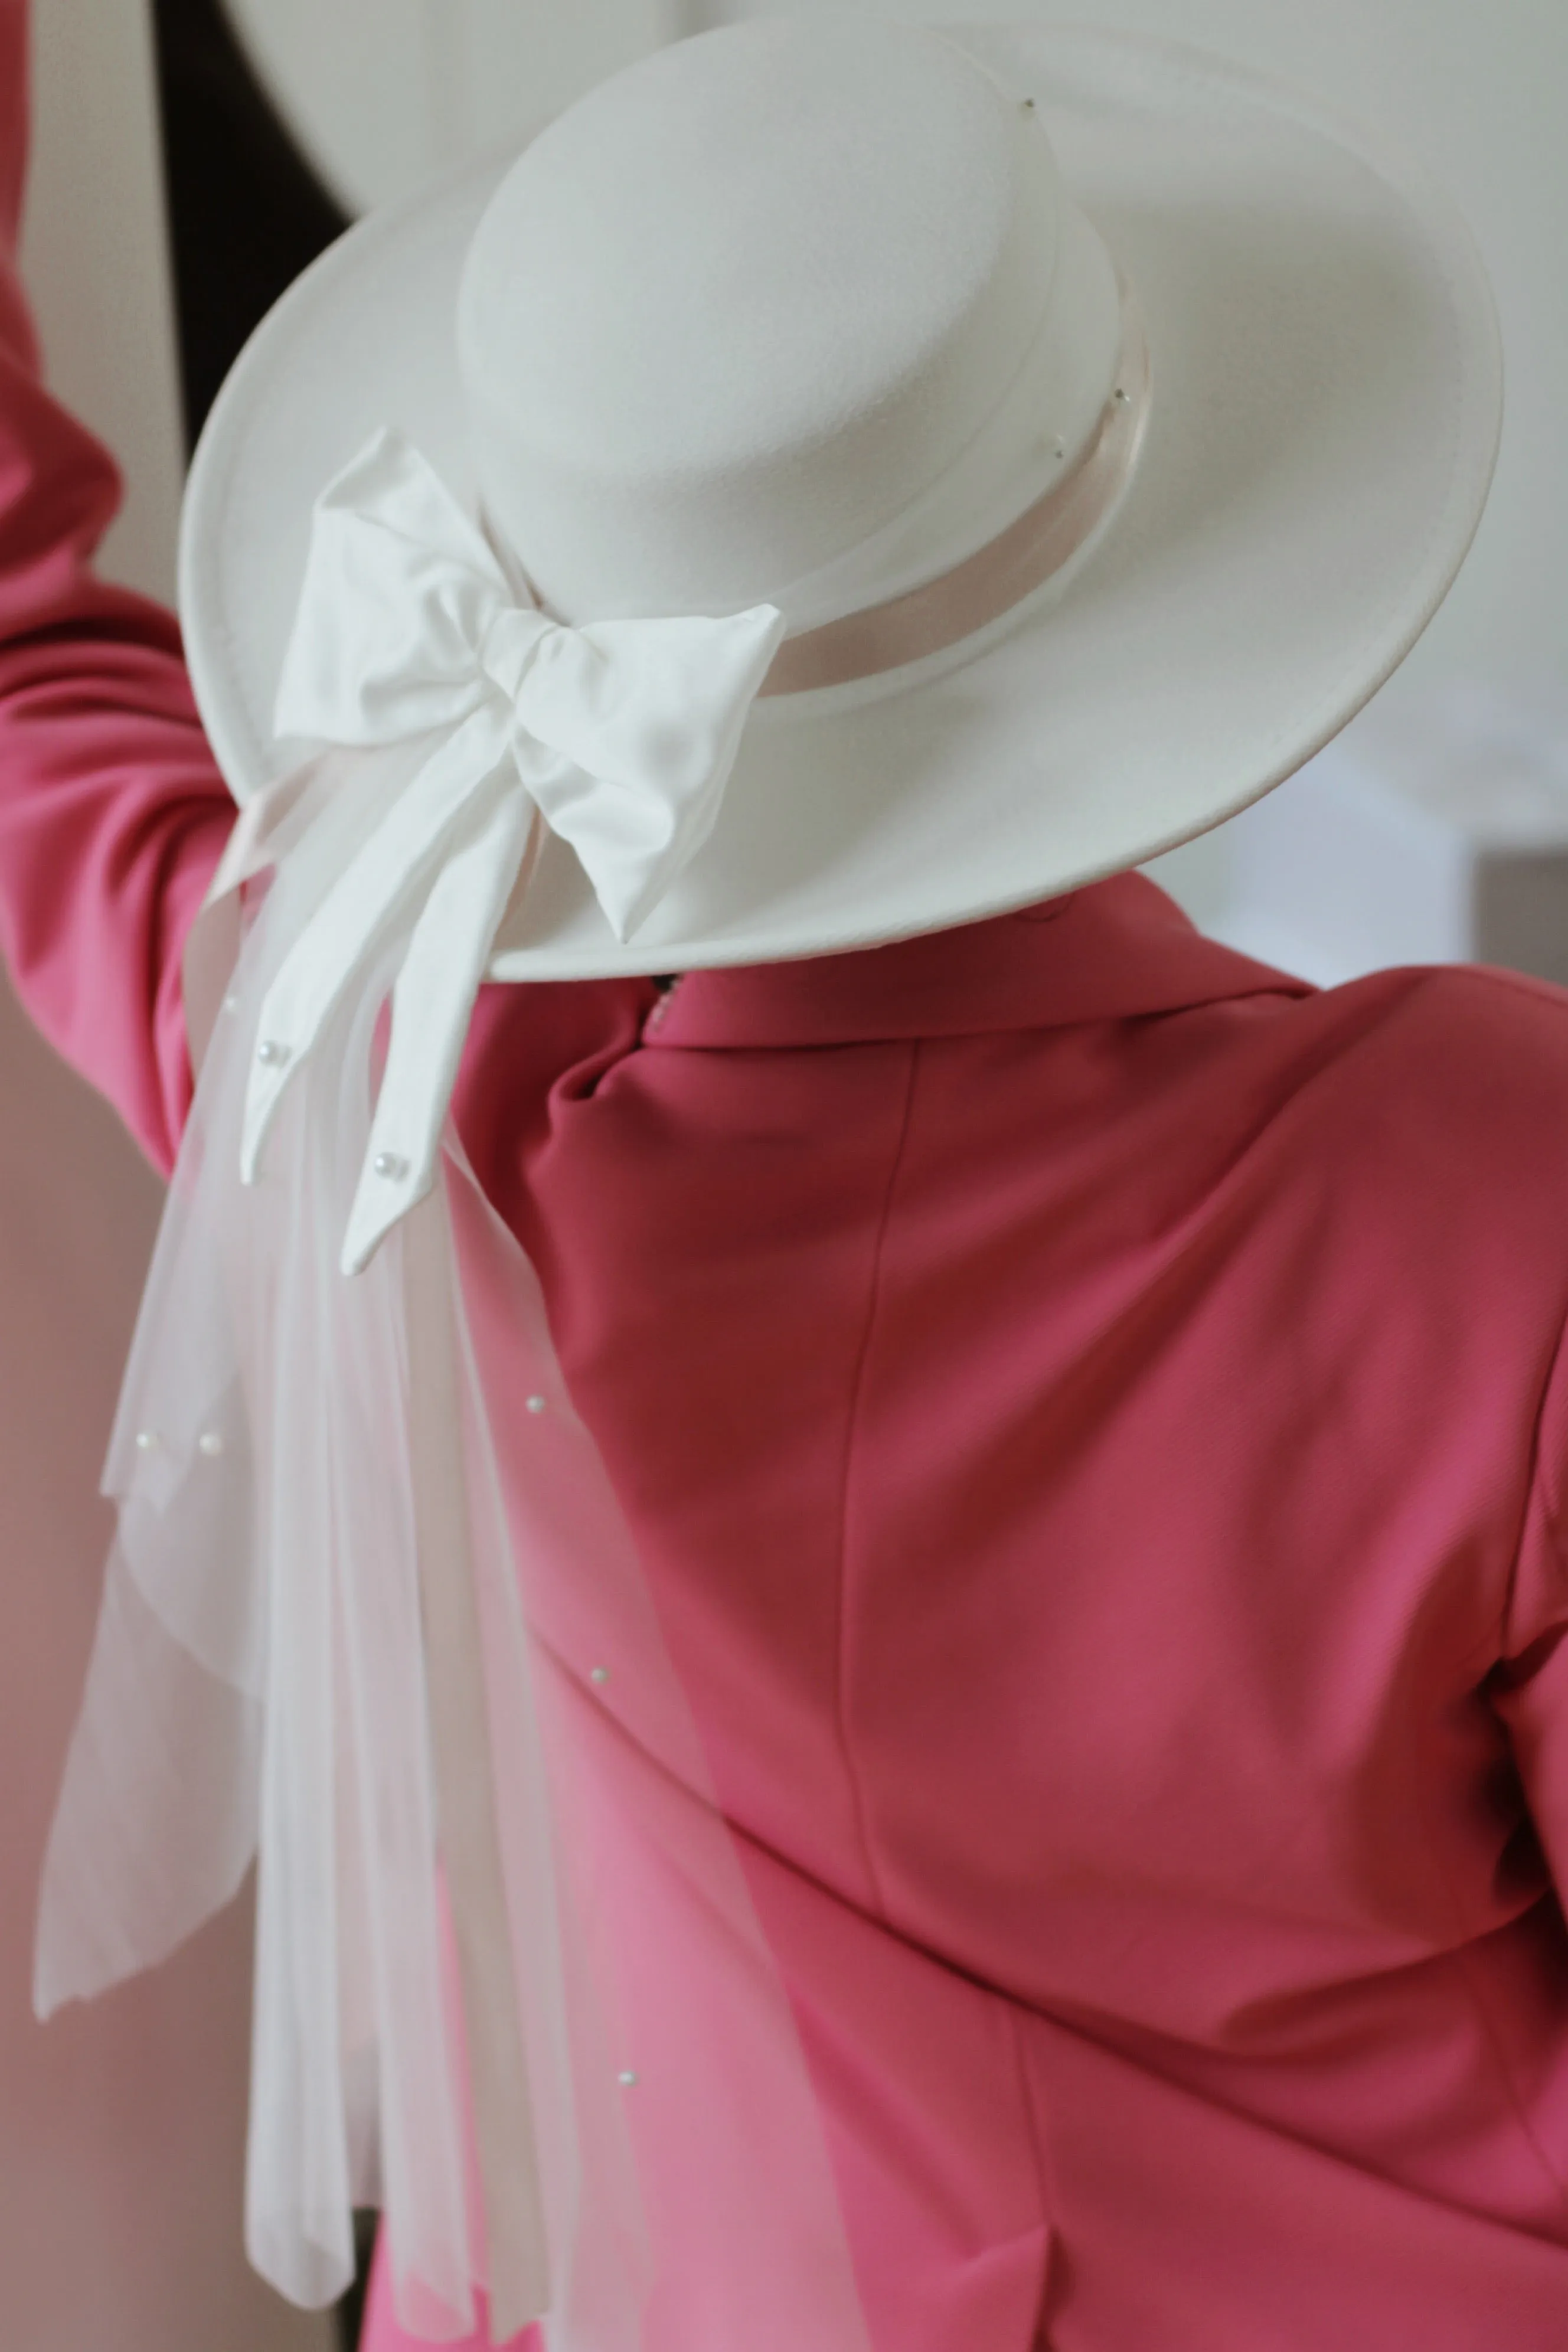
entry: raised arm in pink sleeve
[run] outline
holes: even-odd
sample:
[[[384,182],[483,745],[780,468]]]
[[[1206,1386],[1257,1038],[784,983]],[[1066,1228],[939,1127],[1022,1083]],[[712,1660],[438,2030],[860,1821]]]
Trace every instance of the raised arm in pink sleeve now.
[[[34,1020],[60,1052],[115,1105],[142,1148],[163,1171],[172,1165],[192,1089],[180,995],[180,954],[232,823],[234,811],[196,716],[174,619],[164,609],[94,577],[91,556],[120,502],[120,478],[109,454],[48,397],[39,379],[36,341],[15,261],[26,133],[26,0],[0,0],[0,951]]]

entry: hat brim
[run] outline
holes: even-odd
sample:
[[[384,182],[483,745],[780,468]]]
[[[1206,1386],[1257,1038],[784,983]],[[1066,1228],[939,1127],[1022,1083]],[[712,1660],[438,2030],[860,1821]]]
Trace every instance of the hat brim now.
[[[616,941],[571,851],[551,840],[497,947],[496,977],[521,980],[641,972],[808,957],[958,924],[1067,891],[1190,839],[1259,797],[1322,748],[1395,668],[1438,606],[1474,535],[1496,460],[1502,373],[1491,293],[1464,224],[1419,173],[1289,89],[1172,45],[1128,37],[966,26],[951,36],[1041,110],[1067,183],[1131,283],[1150,345],[1153,403],[1137,475],[1108,532],[1083,566],[948,660],[882,682],[758,705],[711,839],[631,944]],[[181,609],[199,709],[236,798],[247,800],[299,755],[271,737],[270,713],[318,490],[380,425],[401,426],[464,499],[474,495],[452,336],[458,277],[470,234],[509,153],[353,228],[290,290],[253,336],[213,410],[192,470],[182,539]]]

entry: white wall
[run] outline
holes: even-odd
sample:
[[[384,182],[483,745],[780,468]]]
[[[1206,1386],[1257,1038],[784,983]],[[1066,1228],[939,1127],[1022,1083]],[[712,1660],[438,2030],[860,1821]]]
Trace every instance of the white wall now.
[[[127,503],[104,548],[104,568],[112,575],[163,597],[172,596],[183,457],[170,286],[154,106],[151,33],[145,0],[33,0],[34,132],[22,250],[23,267],[39,318],[50,382],[61,397],[112,446],[127,474]]]

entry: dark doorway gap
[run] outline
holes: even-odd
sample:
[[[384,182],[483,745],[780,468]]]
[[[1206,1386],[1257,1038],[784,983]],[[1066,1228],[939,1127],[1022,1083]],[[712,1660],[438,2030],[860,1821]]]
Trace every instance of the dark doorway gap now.
[[[193,446],[217,390],[251,331],[295,277],[348,226],[348,216],[311,168],[269,102],[217,0],[154,0],[153,13],[186,447]]]

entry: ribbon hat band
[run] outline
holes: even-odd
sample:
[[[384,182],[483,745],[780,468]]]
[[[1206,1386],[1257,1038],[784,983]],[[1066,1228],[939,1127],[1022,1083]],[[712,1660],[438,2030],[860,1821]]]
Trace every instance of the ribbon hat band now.
[[[608,621],[573,629],[519,602],[486,541],[423,457],[398,434],[380,432],[317,499],[302,590],[277,697],[278,733],[347,747],[384,747],[437,735],[431,755],[395,796],[301,932],[265,1000],[244,1125],[241,1173],[254,1181],[276,1106],[391,920],[423,900],[394,995],[393,1034],[366,1163],[344,1243],[344,1272],[359,1271],[393,1224],[428,1190],[469,1017],[497,929],[542,824],[573,846],[618,939],[631,939],[711,833],[749,712],[784,635],[784,616],[769,604],[730,616]]]

